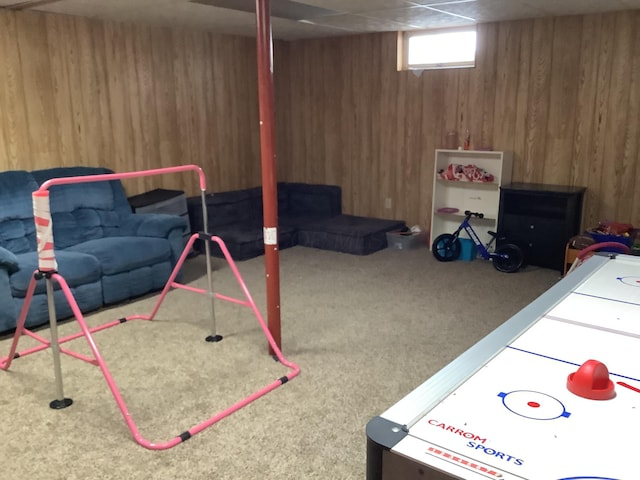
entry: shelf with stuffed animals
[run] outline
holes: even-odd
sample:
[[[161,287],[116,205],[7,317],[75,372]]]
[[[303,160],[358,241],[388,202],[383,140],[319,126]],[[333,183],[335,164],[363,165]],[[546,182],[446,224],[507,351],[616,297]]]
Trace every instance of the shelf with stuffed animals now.
[[[488,231],[496,231],[500,198],[500,186],[511,183],[512,163],[513,153],[502,151],[453,150],[437,149],[435,154],[431,227],[431,240],[443,233],[451,233],[458,227],[465,210],[483,213],[484,219],[474,219],[474,227],[479,234],[481,241],[486,242],[489,238]]]

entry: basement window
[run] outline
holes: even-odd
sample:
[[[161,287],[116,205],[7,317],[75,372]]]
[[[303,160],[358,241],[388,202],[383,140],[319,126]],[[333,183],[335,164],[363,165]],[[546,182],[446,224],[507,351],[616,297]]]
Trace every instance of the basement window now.
[[[413,70],[459,68],[469,68],[475,66],[476,43],[476,31],[475,27],[422,31],[400,32],[398,40],[399,48],[398,57],[399,61],[398,70]]]

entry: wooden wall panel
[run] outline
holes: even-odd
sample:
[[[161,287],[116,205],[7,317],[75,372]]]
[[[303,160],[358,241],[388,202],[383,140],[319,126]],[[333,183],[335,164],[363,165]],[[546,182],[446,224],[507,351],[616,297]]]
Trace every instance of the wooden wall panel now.
[[[625,193],[625,201],[618,203],[616,218],[627,218],[636,219],[640,218],[640,163],[638,159],[640,155],[640,111],[640,88],[631,88],[629,94],[627,133],[625,141],[625,158],[623,175],[625,176],[625,184],[628,188]],[[632,67],[630,79],[630,85],[640,85],[640,54],[638,50],[640,43],[640,16],[632,18],[632,31],[636,33],[631,44],[636,48],[631,56],[632,62]]]
[[[31,148],[26,128],[27,124],[27,112],[24,100],[24,85],[22,71],[20,67],[20,54],[18,46],[18,35],[16,22],[14,16],[0,14],[0,57],[3,61],[3,65],[0,69],[0,119],[2,126],[3,150],[0,151],[3,160],[1,166],[5,169],[19,169],[22,158],[31,158]]]
[[[590,16],[584,18],[582,31],[581,46],[579,53],[580,65],[577,75],[579,79],[577,95],[577,104],[575,124],[574,150],[572,156],[572,171],[570,184],[587,187],[583,218],[588,219],[598,217],[599,200],[596,194],[599,189],[595,189],[593,184],[589,186],[589,179],[593,178],[592,169],[597,168],[601,161],[593,155],[594,134],[596,125],[596,100],[599,96],[597,89],[597,84],[599,60],[597,53],[602,29],[602,16]]]
[[[614,41],[615,15],[607,15],[602,17],[600,30],[596,33],[598,41],[593,53],[597,60],[596,71],[593,88],[595,89],[594,110],[592,119],[593,125],[591,133],[591,140],[590,151],[586,154],[589,161],[589,174],[586,185],[590,193],[590,201],[587,205],[587,218],[594,217],[600,210],[609,211],[613,214],[610,198],[615,196],[615,192],[607,192],[603,190],[604,175],[611,174],[606,165],[611,160],[605,156],[608,141],[606,131],[608,120],[608,111]]]
[[[579,56],[575,54],[580,50],[582,17],[570,17],[566,19],[558,19],[554,24],[554,33],[552,38],[549,79],[549,105],[546,138],[547,147],[545,151],[544,166],[542,179],[544,183],[554,183],[566,184],[570,182],[571,162],[566,160],[571,158],[575,125],[578,84]]]
[[[528,108],[530,85],[532,81],[532,66],[530,60],[533,38],[533,22],[529,21],[515,22],[513,24],[519,34],[519,60],[509,66],[503,67],[517,72],[517,84],[512,84],[503,88],[516,90],[515,130],[513,134],[513,143],[509,143],[509,137],[502,140],[506,143],[495,143],[492,148],[506,150],[512,150],[520,154],[514,160],[512,177],[514,181],[532,181],[531,169],[525,160],[525,153],[527,149],[528,129]]]
[[[396,34],[384,33],[334,39],[292,42],[280,51],[287,66],[279,74],[278,122],[287,132],[279,137],[287,144],[280,159],[282,174],[291,180],[342,184],[346,213],[400,218],[427,228],[431,201],[434,149],[444,146],[444,136],[447,130],[457,129],[461,143],[467,128],[470,132],[472,147],[515,151],[513,181],[587,186],[584,222],[585,228],[608,218],[640,225],[640,156],[638,140],[640,125],[640,12],[634,11],[608,14],[538,19],[480,25],[478,29],[478,54],[475,68],[415,73],[390,71],[395,65]],[[326,166],[323,171],[313,168],[318,161]],[[385,208],[385,198],[391,198],[392,208]]]
[[[522,153],[522,160],[525,166],[525,180],[537,183],[544,183],[544,161],[547,145],[546,139],[549,105],[552,43],[547,40],[553,37],[553,19],[535,19],[533,25],[533,30],[530,54],[530,75],[528,96],[526,110],[522,113],[526,116],[525,133],[526,142],[525,149]]]
[[[607,121],[605,129],[605,161],[602,190],[607,210],[612,211],[617,219],[619,215],[629,215],[628,203],[620,203],[620,199],[628,199],[633,198],[634,188],[638,187],[636,178],[628,174],[635,171],[633,157],[627,157],[627,153],[637,157],[638,152],[629,149],[631,145],[626,142],[630,133],[629,123],[633,122],[637,124],[639,116],[631,117],[630,112],[633,107],[630,102],[631,83],[632,79],[631,72],[635,62],[629,62],[633,51],[637,25],[632,18],[624,16],[615,16],[614,25],[613,51],[617,53],[611,60],[611,71],[609,85],[609,101],[607,107]],[[616,192],[615,195],[607,195],[607,192]]]
[[[109,100],[109,112],[111,120],[111,143],[112,149],[111,153],[112,169],[119,172],[131,170],[133,165],[129,165],[134,157],[135,146],[135,138],[133,130],[131,109],[135,99],[123,93],[130,88],[126,73],[125,65],[122,60],[122,55],[126,50],[127,26],[117,23],[106,23],[103,30],[98,32],[102,34],[104,48],[106,75],[104,88],[107,92]]]
[[[492,140],[498,145],[515,144],[516,127],[517,123],[518,89],[517,90],[519,69],[512,67],[519,64],[521,37],[519,23],[512,22],[499,29],[497,42],[496,79],[496,86],[495,103],[493,109],[495,116],[495,133]]]
[[[76,17],[23,12],[0,11],[0,55],[3,65],[0,71],[0,170],[17,169],[31,170],[56,166],[84,165],[103,166],[122,172],[194,163],[205,169],[209,191],[249,187],[260,184],[260,171],[255,39],[97,21]],[[182,174],[126,181],[125,185],[130,195],[155,188],[177,188],[196,195],[198,184],[193,174]]]
[[[45,35],[46,29],[43,16],[27,16],[17,27],[16,31],[22,79],[21,79],[23,91],[22,100],[25,106],[26,114],[26,123],[22,125],[20,134],[25,135],[30,146],[30,159],[38,158],[45,164],[51,164],[57,156],[58,148],[58,137],[54,128],[56,124],[55,103],[51,94],[53,87],[52,79],[50,73],[50,62],[48,52],[48,43]]]
[[[428,228],[435,149],[444,145],[446,131],[457,129],[461,143],[468,128],[473,145],[515,152],[514,180],[587,186],[584,226],[609,218],[640,225],[639,161],[640,59],[640,12],[629,12],[488,24],[479,26],[477,67],[470,69],[398,73],[395,69],[396,33],[385,33],[275,44],[277,165],[279,180],[341,184],[345,213],[399,218]],[[2,11],[0,19],[0,169],[34,169],[62,165],[103,165],[120,172],[190,163],[205,167],[211,192],[259,185],[261,176],[254,39],[96,21],[74,17]],[[187,174],[126,182],[131,195],[156,187],[177,188],[196,194],[193,179]]]

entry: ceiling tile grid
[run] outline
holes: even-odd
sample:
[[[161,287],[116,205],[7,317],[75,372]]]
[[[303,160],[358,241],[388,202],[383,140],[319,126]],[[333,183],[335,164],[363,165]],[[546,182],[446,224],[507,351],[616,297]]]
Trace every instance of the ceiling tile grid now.
[[[271,0],[273,38],[289,40],[364,33],[368,32],[440,28],[490,22],[552,16],[587,14],[640,8],[640,0]],[[15,10],[36,10],[44,12],[73,15],[116,21],[139,23],[169,27],[201,29],[223,34],[255,36],[255,12],[255,0],[195,0],[198,4],[190,0],[0,0],[0,7]]]

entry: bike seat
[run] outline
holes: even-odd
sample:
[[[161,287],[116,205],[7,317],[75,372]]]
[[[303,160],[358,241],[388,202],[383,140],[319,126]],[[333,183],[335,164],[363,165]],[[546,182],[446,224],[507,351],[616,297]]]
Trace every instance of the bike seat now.
[[[464,214],[466,215],[464,216],[473,216],[483,220],[485,214],[477,212],[472,212],[469,210],[465,210]]]
[[[506,236],[502,235],[499,235],[498,233],[491,231],[486,232],[494,239],[501,240],[506,240]]]

